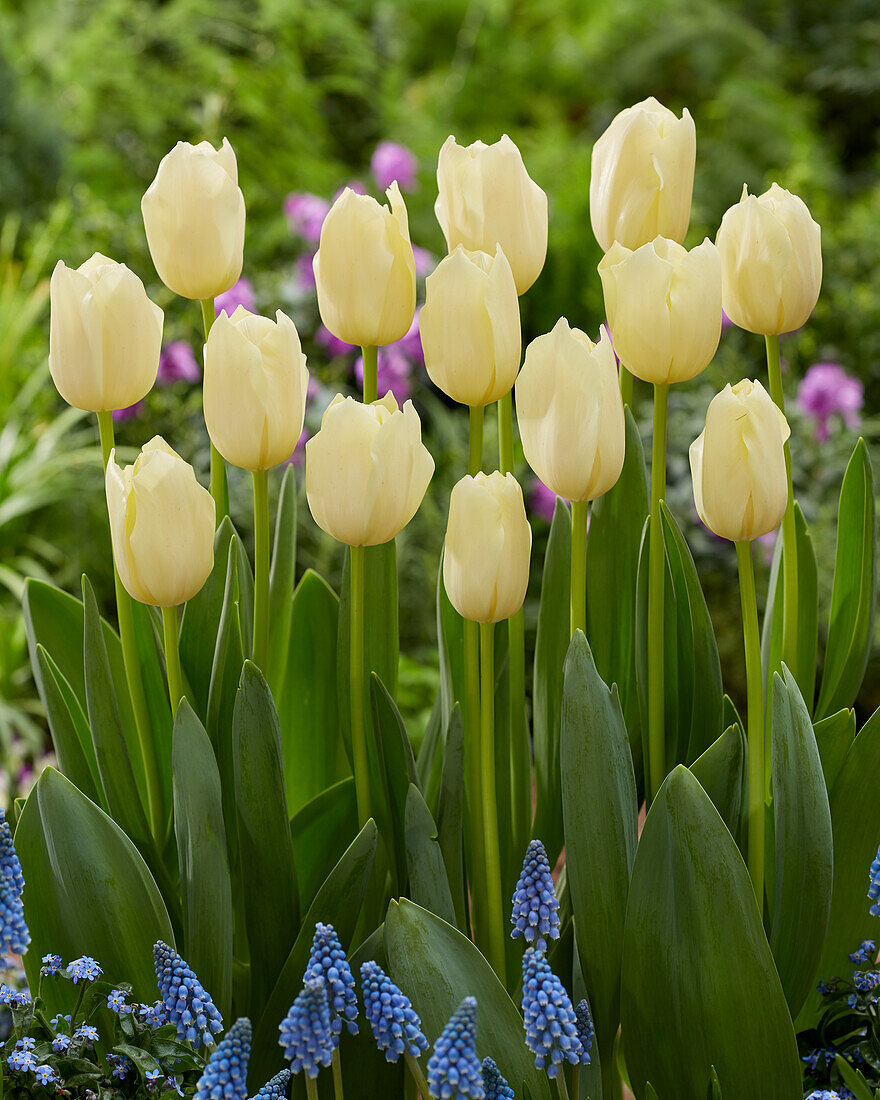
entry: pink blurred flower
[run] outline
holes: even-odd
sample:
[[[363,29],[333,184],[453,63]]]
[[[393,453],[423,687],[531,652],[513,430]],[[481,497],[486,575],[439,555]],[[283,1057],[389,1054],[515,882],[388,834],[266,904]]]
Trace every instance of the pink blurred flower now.
[[[802,411],[815,421],[815,439],[819,442],[825,442],[830,436],[829,421],[834,414],[839,414],[847,427],[852,430],[858,427],[860,420],[859,414],[864,402],[864,388],[860,380],[848,374],[838,363],[821,362],[812,365],[806,372],[798,390],[797,402]]]
[[[544,483],[536,477],[532,482],[529,500],[530,510],[548,523],[552,522],[557,500],[557,495]],[[588,519],[588,530],[589,528],[589,517]]]
[[[347,187],[355,193],[361,195],[366,195],[367,191],[365,186],[361,181],[355,180],[351,180],[338,189],[334,196],[333,201],[335,202],[344,192]]]
[[[395,181],[402,190],[411,190],[415,187],[418,162],[412,151],[405,146],[394,142],[383,141],[376,147],[371,160],[371,170],[377,186],[384,191]]]
[[[723,331],[730,327],[733,323],[730,318],[722,308],[722,319],[721,326]]]
[[[393,394],[398,405],[402,405],[411,395],[412,387],[412,364],[395,344],[379,349],[377,367],[377,387],[380,398],[389,391]],[[363,357],[359,355],[354,366],[355,375],[359,384],[363,386]]]
[[[295,193],[288,194],[284,204],[284,210],[292,231],[310,243],[318,244],[324,219],[330,208],[330,204],[325,199],[310,193]]]
[[[332,333],[322,324],[318,329],[315,335],[315,342],[326,351],[331,358],[335,358],[349,353],[355,350],[355,345],[352,345],[338,338]]]
[[[417,278],[423,278],[430,274],[434,267],[435,263],[433,254],[428,250],[413,244],[413,252],[415,267]]]
[[[421,343],[419,327],[419,306],[414,315],[413,320],[406,334],[394,344],[389,346],[389,349],[397,349],[411,361],[419,365],[424,365],[424,355]]]
[[[294,267],[294,275],[296,284],[299,289],[303,291],[309,291],[315,288],[316,283],[313,266],[314,253],[306,253],[295,260]]]
[[[219,316],[224,309],[229,317],[240,304],[246,311],[253,313],[256,309],[256,300],[252,283],[245,277],[241,277],[232,287],[215,298],[215,316]]]
[[[142,399],[133,405],[123,409],[113,411],[112,416],[113,421],[117,423],[122,423],[134,418],[143,410],[145,403]]]
[[[165,385],[180,381],[194,383],[199,381],[201,377],[201,371],[190,344],[185,341],[172,341],[162,351],[159,363],[157,378],[158,384]]]
[[[309,437],[308,430],[304,427],[295,447],[294,451],[287,462],[296,467],[300,467],[304,464],[305,450],[305,445]]]

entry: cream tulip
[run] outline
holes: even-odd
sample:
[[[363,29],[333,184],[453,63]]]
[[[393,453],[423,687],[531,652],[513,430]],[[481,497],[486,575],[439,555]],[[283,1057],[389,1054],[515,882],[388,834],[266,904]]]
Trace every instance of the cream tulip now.
[[[325,411],[319,432],[306,443],[306,493],[311,513],[319,528],[351,547],[384,544],[396,536],[412,519],[420,504],[434,471],[434,461],[421,441],[420,419],[410,400],[400,410],[391,392],[369,405],[338,394]]]
[[[506,134],[497,143],[487,146],[481,140],[462,148],[451,135],[440,149],[437,173],[439,195],[435,203],[435,214],[445,236],[449,253],[461,245],[466,249],[494,255],[499,244],[510,264],[519,295],[524,293],[537,280],[546,259],[548,232],[547,194],[529,177],[518,148]]]
[[[511,389],[519,369],[521,350],[521,332],[518,296],[510,266],[500,246],[493,256],[480,252],[471,252],[458,245],[452,254],[443,259],[426,281],[426,301],[419,314],[419,328],[427,373],[436,386],[455,401],[470,406],[482,406],[496,401]]]
[[[820,292],[822,277],[821,231],[803,200],[774,183],[767,192],[759,196],[749,195],[745,185],[739,202],[725,213],[715,239],[722,265],[722,305],[730,320],[743,329],[766,336],[796,330],[807,321],[815,306]]]
[[[446,592],[453,606],[463,618],[480,623],[496,622],[514,616],[522,607],[528,583],[532,534],[526,515],[522,491],[513,474],[496,472],[464,476],[454,487],[451,494],[443,560],[443,579]]]
[[[634,250],[660,235],[681,243],[688,230],[695,168],[696,139],[694,122],[686,108],[680,119],[653,96],[619,113],[594,145],[592,155],[590,189],[590,216],[594,235],[604,252],[616,241]]]
[[[715,246],[708,240],[689,251],[674,241],[660,237],[632,251],[619,243],[614,244],[598,266],[603,288],[605,306],[615,352],[626,368],[646,382],[663,384],[686,381],[700,373],[711,361],[717,349],[721,332],[721,262]]]
[[[625,451],[625,421],[614,351],[604,326],[596,344],[562,317],[550,333],[536,338],[526,350],[525,363],[515,385],[517,418],[526,461],[541,481],[560,497],[579,502],[592,500],[608,491],[620,477]]]
[[[77,269],[70,269],[59,259],[50,281],[51,316],[49,365],[52,378],[61,396],[72,406],[88,411],[101,412],[126,408],[141,400],[151,389],[157,376],[163,328],[163,311],[148,298],[141,280],[123,264],[96,253]]]
[[[212,326],[205,347],[205,369],[203,391],[204,412],[207,429],[214,445],[224,458],[232,464],[252,471],[267,470],[288,458],[293,452],[302,431],[309,376],[297,331],[292,321],[279,310],[275,321],[250,313],[239,305],[230,318],[224,310]]]
[[[213,298],[234,286],[242,271],[245,224],[245,203],[238,181],[236,156],[225,137],[218,151],[207,140],[195,145],[181,141],[161,160],[155,179],[143,196],[141,206],[147,240],[156,270],[167,287],[184,298],[204,300]]]
[[[319,248],[313,262],[320,316],[326,328],[339,339],[354,345],[379,346],[394,343],[405,335],[413,320],[416,296],[415,264],[409,232],[407,210],[398,186],[395,181],[386,191],[390,207],[380,205],[376,200],[346,188],[333,205],[322,225]]]
[[[718,536],[735,542],[754,539],[775,529],[781,521],[789,499],[783,446],[790,434],[788,422],[759,381],[743,380],[732,387],[728,385],[712,399],[708,409],[705,429],[691,446],[689,454],[696,508],[703,523]]]
[[[156,436],[144,446],[134,464],[120,468],[111,452],[106,472],[106,492],[114,557],[119,576],[127,592],[139,602],[160,607],[172,607],[186,602],[200,591],[213,567],[215,508],[210,493],[199,484],[192,468],[161,437]]]

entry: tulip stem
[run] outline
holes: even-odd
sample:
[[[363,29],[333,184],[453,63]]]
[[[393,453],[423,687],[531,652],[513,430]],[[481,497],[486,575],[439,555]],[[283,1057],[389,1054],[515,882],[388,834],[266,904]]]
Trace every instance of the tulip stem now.
[[[219,526],[222,520],[229,512],[227,475],[225,461],[220,453],[211,441],[210,446],[210,491],[215,504],[215,526]],[[200,300],[205,338],[206,343],[215,318],[215,306],[213,297]]]
[[[570,624],[571,636],[579,629],[586,634],[586,547],[589,507],[589,501],[573,501],[571,507],[572,513],[570,596]]]
[[[163,820],[161,786],[148,706],[144,689],[135,633],[132,598],[121,582],[114,555],[113,568],[119,632],[127,684],[132,706],[145,775],[149,816],[153,837],[159,842],[164,835],[165,827]],[[105,474],[110,455],[115,445],[112,411],[102,411],[97,413]]]
[[[469,437],[468,474],[473,477],[482,470],[483,458],[483,440],[484,406],[469,406]]]
[[[651,480],[651,501],[648,612],[648,716],[649,788],[651,801],[658,792],[666,775],[664,653],[665,550],[660,506],[666,492],[666,458],[668,383],[656,383],[654,387],[654,405]]]
[[[783,554],[783,636],[782,651],[783,659],[797,680],[799,672],[797,657],[798,644],[798,572],[796,524],[795,520],[790,443],[787,439],[784,444],[784,454],[788,492],[786,508],[782,522]],[[781,412],[786,413],[781,372],[779,335],[773,334],[765,336],[770,396]]]
[[[514,472],[514,452],[513,427],[512,394],[510,390],[497,401],[499,446],[499,468],[502,473]]]
[[[748,866],[758,902],[759,911],[763,911],[763,891],[765,840],[764,768],[765,762],[764,708],[760,641],[753,561],[750,541],[744,540],[735,543],[739,575],[747,682],[748,724]]]
[[[370,403],[377,400],[378,396],[378,346],[363,346],[362,350],[363,366],[363,403]]]
[[[500,849],[495,768],[495,710],[494,623],[480,623],[480,654],[481,688],[480,696],[482,805],[485,852],[485,877],[487,900],[486,920],[488,925],[489,960],[502,984],[506,984],[505,971],[505,937],[501,883]]]
[[[371,816],[369,774],[365,719],[364,674],[364,622],[365,548],[360,546],[350,546],[350,650],[349,671],[352,753],[359,826],[363,827]]]
[[[179,650],[178,617],[176,606],[162,608],[162,614],[166,670],[170,703],[173,717],[176,713],[177,707],[182,695]]]
[[[258,470],[253,472],[254,519],[255,545],[254,612],[252,657],[255,664],[264,672],[267,668],[269,641],[269,582],[270,570],[269,497],[268,470]]]
[[[632,407],[633,393],[633,375],[628,369],[621,364],[619,370],[619,381],[621,396],[623,404]]]

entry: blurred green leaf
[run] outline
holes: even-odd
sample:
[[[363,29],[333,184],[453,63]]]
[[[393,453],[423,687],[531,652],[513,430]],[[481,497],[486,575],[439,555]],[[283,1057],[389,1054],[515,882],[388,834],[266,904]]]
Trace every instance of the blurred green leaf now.
[[[357,833],[357,811],[354,777],[348,776],[322,792],[298,811],[291,820],[291,831],[301,911],[305,911],[311,903],[325,876],[326,868],[334,866]]]
[[[405,807],[405,844],[409,886],[408,894],[412,901],[454,926],[456,921],[453,903],[442,853],[438,840],[438,829],[419,789],[415,784],[410,784]]]

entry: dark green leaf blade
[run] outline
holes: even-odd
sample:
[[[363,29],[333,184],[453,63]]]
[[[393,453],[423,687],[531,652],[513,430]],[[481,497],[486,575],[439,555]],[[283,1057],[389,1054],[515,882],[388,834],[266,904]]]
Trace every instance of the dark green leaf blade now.
[[[349,776],[323,791],[298,811],[291,820],[291,834],[293,842],[301,911],[307,910],[325,877],[326,868],[336,864],[358,831],[355,785],[353,777]]]
[[[739,827],[745,764],[745,744],[739,727],[734,725],[728,727],[722,735],[692,764],[690,769],[712,801],[734,838]]]
[[[269,669],[267,677],[274,697],[280,699],[288,662],[296,567],[297,489],[295,467],[291,464],[285,470],[278,496],[275,531],[270,574],[270,604]]]
[[[59,769],[79,789],[94,802],[103,802],[103,791],[87,720],[74,693],[47,651],[38,642],[36,652],[46,712]]]
[[[405,807],[405,845],[410,897],[417,904],[440,917],[451,925],[455,926],[455,914],[451,893],[441,850],[438,841],[437,828],[419,788],[414,784],[410,784]]]

